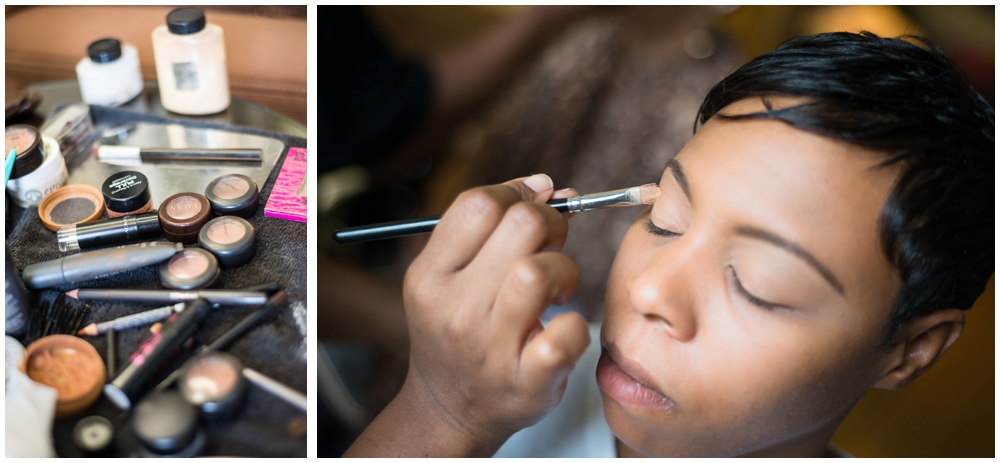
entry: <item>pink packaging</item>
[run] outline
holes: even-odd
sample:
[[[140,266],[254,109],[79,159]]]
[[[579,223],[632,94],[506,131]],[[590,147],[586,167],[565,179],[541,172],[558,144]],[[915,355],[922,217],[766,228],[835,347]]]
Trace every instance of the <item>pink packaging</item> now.
[[[290,148],[275,183],[265,207],[265,216],[301,222],[307,222],[307,183],[306,179],[307,165],[307,150],[303,148]]]

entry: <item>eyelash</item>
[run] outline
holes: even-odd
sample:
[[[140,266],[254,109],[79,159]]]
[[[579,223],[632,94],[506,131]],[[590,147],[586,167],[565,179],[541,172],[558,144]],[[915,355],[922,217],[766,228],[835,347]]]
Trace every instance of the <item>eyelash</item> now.
[[[645,227],[648,232],[655,235],[669,237],[673,237],[680,236],[680,234],[675,232],[658,227],[653,223],[651,218],[647,218],[645,222]]]
[[[732,274],[737,291],[750,303],[759,307],[769,310],[773,310],[786,307],[784,306],[766,301],[755,296],[747,291],[743,286],[735,272],[735,271],[731,265],[728,269]]]

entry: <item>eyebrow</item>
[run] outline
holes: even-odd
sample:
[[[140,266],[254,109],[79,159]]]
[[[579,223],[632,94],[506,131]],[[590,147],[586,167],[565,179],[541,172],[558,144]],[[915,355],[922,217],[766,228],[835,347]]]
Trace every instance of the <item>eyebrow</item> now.
[[[690,203],[693,203],[689,185],[686,176],[682,167],[678,160],[674,158],[667,162],[666,167],[672,174]]]
[[[757,239],[768,242],[789,252],[795,255],[803,260],[813,267],[837,292],[843,295],[844,291],[843,286],[830,269],[824,265],[813,255],[798,244],[788,240],[768,231],[748,226],[740,226],[736,228],[736,233],[747,237]]]

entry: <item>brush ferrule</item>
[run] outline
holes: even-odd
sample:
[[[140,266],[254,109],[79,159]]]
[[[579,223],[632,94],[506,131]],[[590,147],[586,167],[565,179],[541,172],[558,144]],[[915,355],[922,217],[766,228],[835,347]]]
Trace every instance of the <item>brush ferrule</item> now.
[[[591,194],[567,198],[567,202],[568,212],[573,213],[591,210],[601,208],[638,205],[642,203],[639,187],[633,187],[624,189],[610,191],[601,193]]]

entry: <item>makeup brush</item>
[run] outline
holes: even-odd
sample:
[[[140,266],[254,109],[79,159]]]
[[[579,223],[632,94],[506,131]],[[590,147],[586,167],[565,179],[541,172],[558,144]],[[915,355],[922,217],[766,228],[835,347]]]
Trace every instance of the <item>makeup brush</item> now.
[[[574,213],[605,208],[652,204],[660,195],[660,188],[654,183],[629,188],[552,200],[545,203],[562,213]],[[336,243],[343,244],[401,237],[431,232],[440,220],[441,216],[434,216],[372,225],[346,228],[335,231],[333,238]]]

